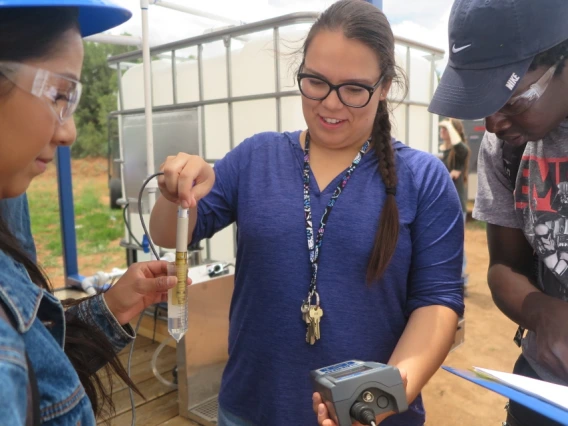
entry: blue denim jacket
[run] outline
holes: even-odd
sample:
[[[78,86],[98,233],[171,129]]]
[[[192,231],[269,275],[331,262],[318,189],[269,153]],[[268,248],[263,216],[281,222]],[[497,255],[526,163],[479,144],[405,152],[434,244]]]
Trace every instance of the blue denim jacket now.
[[[13,235],[17,238],[24,249],[35,262],[36,260],[36,250],[34,241],[31,232],[30,216],[27,196],[26,192],[18,197],[5,199],[0,199],[0,212],[4,221],[6,222]]]
[[[17,331],[8,323],[0,319],[0,424],[15,426],[25,425],[27,405],[27,391],[28,375],[25,354],[27,352],[34,369],[37,378],[40,397],[41,424],[64,426],[91,426],[96,424],[91,404],[70,361],[63,351],[65,343],[65,315],[79,315],[82,319],[90,318],[89,323],[101,329],[108,337],[117,353],[135,338],[131,326],[122,327],[110,312],[101,294],[64,312],[62,305],[56,297],[32,283],[24,267],[0,250],[0,302],[4,305],[6,312],[16,319]]]

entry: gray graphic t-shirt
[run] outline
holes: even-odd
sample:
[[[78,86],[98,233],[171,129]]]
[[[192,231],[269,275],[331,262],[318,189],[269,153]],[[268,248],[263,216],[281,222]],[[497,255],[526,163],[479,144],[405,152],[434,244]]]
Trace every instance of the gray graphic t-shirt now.
[[[541,141],[528,143],[525,149],[517,176],[515,189],[511,184],[503,164],[502,143],[494,134],[486,133],[480,148],[478,164],[478,188],[473,217],[495,225],[521,229],[539,257],[538,284],[545,293],[553,297],[568,301],[568,120],[565,120],[560,126]],[[568,384],[559,378],[546,367],[536,361],[536,337],[534,332],[529,331],[523,341],[523,353],[530,364],[543,380],[564,385]]]

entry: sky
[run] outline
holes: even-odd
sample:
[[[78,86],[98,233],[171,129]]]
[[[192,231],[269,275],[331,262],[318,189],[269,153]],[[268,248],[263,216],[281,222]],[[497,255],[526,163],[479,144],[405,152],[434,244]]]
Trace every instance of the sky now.
[[[395,34],[407,38],[447,50],[447,27],[450,10],[453,0],[383,0],[383,7]],[[335,1],[332,0],[184,0],[166,0],[170,2],[224,16],[239,21],[250,22],[300,11],[310,11],[321,12]],[[150,44],[153,46],[194,36],[226,24],[152,5],[149,10]],[[141,37],[141,16],[139,0],[114,0],[118,3],[131,10],[134,14],[131,20],[111,31],[112,35],[126,32]]]

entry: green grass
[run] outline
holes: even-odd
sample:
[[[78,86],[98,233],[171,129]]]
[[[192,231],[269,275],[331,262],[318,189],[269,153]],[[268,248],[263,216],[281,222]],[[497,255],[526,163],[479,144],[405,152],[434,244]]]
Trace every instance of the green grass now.
[[[485,231],[486,229],[486,222],[480,221],[473,219],[471,219],[467,221],[466,225],[466,229],[475,230],[481,230]]]
[[[78,255],[88,255],[121,250],[117,245],[110,243],[123,236],[123,226],[119,211],[112,210],[100,200],[100,196],[93,185],[86,185],[79,193],[74,194],[75,215]],[[62,256],[62,246],[60,228],[60,222],[57,192],[53,191],[34,191],[28,194],[33,234],[37,244],[49,252],[43,254],[43,262],[44,266],[56,265],[55,258]]]

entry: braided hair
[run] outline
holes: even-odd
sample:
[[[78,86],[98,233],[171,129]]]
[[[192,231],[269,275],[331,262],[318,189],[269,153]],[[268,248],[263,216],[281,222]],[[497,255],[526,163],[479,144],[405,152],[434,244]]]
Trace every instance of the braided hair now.
[[[374,51],[379,59],[383,84],[394,83],[400,85],[406,92],[406,82],[403,71],[395,64],[395,42],[391,27],[385,15],[377,8],[371,4],[360,0],[339,0],[323,12],[311,28],[302,48],[304,59],[311,42],[317,33],[323,30],[332,31],[342,31],[346,38],[360,41]],[[395,155],[392,143],[389,101],[385,99],[379,102],[372,129],[371,140],[375,154],[378,159],[378,170],[384,183],[387,196],[381,213],[377,232],[367,271],[367,281],[371,282],[380,279],[383,275],[394,253],[397,243],[399,231],[399,214],[396,202],[397,178]]]

